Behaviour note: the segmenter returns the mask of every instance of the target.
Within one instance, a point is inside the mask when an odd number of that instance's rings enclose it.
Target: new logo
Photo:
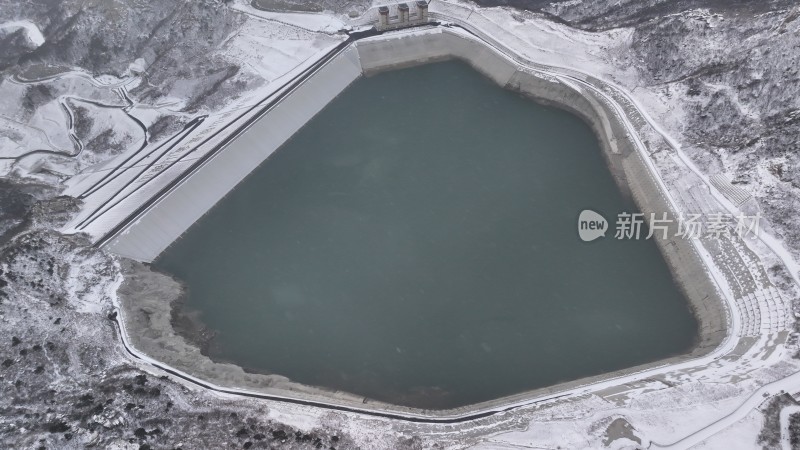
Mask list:
[[[578,219],[578,233],[581,240],[585,242],[589,242],[599,238],[604,237],[608,229],[608,222],[602,215],[592,210],[587,209],[581,212]]]

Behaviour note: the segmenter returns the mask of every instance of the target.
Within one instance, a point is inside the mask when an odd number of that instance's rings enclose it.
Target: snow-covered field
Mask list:
[[[798,297],[798,265],[794,258],[800,244],[787,241],[787,224],[765,222],[758,239],[697,239],[695,246],[728,303],[730,335],[716,351],[699,359],[580,387],[490,417],[445,425],[408,422],[307,406],[265,401],[265,419],[307,432],[315,429],[337,430],[352,439],[348,445],[363,448],[479,448],[483,449],[668,447],[675,448],[754,448],[770,414],[768,404],[775,395],[800,393],[800,362],[794,358],[797,348],[792,302]],[[361,26],[373,18],[372,11],[352,20],[342,15],[263,12],[240,0],[233,7],[243,18],[221,41],[217,53],[243,69],[236,75],[248,89],[234,91],[226,101],[190,109],[188,99],[197,97],[198,81],[175,82],[153,102],[139,93],[152,82],[145,72],[150,61],[130,59],[126,73],[98,74],[75,67],[63,68],[40,77],[2,76],[0,95],[11,100],[0,103],[0,168],[4,175],[63,188],[63,193],[83,200],[74,213],[57,224],[39,219],[40,230],[60,225],[68,232],[84,232],[95,241],[117,225],[132,208],[142,204],[192,162],[219,143],[225,133],[214,134],[234,122],[246,119],[249,108],[275,94],[283,82],[308,67],[345,39],[338,31],[347,26]],[[632,50],[640,31],[624,26],[601,31],[579,30],[536,14],[507,8],[482,8],[456,0],[437,0],[430,4],[431,17],[463,26],[520,63],[545,74],[595,92],[627,127],[671,205],[678,211],[708,215],[715,212],[748,213],[760,209],[756,199],[781,187],[774,180],[744,189],[729,184],[736,174],[731,168],[740,156],[733,152],[719,163],[703,154],[684,137],[692,122],[685,94],[643,81]],[[88,324],[112,311],[113,289],[120,283],[119,274],[109,255],[68,250],[66,244],[54,251],[63,281],[58,293],[68,299],[70,313]],[[2,270],[18,273],[8,289],[20,301],[32,301],[45,291],[17,281],[37,278],[38,265],[27,266],[4,261]],[[33,49],[46,45],[46,28],[26,19],[0,23],[0,37],[17,31]],[[92,339],[114,364],[127,364],[161,377],[165,373],[120,351],[119,339],[104,344]],[[690,10],[676,18],[714,29],[725,17],[705,10]],[[169,132],[153,133],[161,118],[173,114],[190,126],[168,128]],[[187,383],[194,398],[221,398],[225,402],[245,402],[234,397],[209,393]],[[786,440],[791,406],[779,417],[776,434]],[[764,180],[773,180],[774,161],[755,164]],[[10,327],[22,327],[14,311],[3,310],[0,320]],[[708,86],[720,95],[732,95],[730,85]],[[742,101],[738,110],[744,117],[757,114]],[[786,19],[782,27],[797,31],[797,22]],[[103,268],[101,274],[91,274],[93,264]]]

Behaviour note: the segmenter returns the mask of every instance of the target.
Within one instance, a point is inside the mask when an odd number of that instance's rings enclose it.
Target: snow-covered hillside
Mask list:
[[[751,359],[694,370],[692,379],[660,376],[466,423],[435,426],[213,394],[137,363],[121,346],[111,301],[126,272],[137,290],[179,284],[93,247],[83,235],[63,236],[53,231],[76,215],[81,201],[61,195],[65,187],[99,175],[144,146],[159,146],[198,117],[242,109],[270,93],[279,79],[343,40],[341,27],[368,22],[368,0],[255,0],[266,12],[253,9],[248,1],[67,0],[34,2],[0,0],[0,317],[0,447],[195,448],[206,447],[419,449],[424,448],[631,448],[666,445],[712,421],[715,433],[695,443],[701,448],[781,447],[781,429],[798,428],[800,417],[788,416],[800,387],[773,381],[791,379],[798,336],[790,335],[786,346],[774,346],[765,335],[736,350]],[[442,12],[449,6],[466,11],[465,20],[481,21],[538,63],[578,68],[616,85],[667,133],[712,184],[736,191],[767,219],[769,231],[800,261],[800,141],[800,8],[794,0],[480,0],[476,3],[434,0]],[[764,301],[778,290],[797,308],[792,278],[778,258],[765,260],[769,288],[753,293],[752,301]],[[469,19],[469,10],[485,7]]]

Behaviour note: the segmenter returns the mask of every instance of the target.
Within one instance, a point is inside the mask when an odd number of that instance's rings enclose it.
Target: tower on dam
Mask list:
[[[379,16],[379,22],[378,26],[382,28],[388,26],[390,21],[389,17],[389,13],[390,11],[388,6],[382,6],[378,8]]]
[[[401,3],[397,5],[397,6],[399,22],[400,24],[404,24],[409,21],[409,7],[407,3]]]
[[[428,22],[428,5],[427,1],[421,0],[416,2],[417,10],[417,17],[419,21]]]
[[[429,22],[428,7],[428,2],[423,0],[412,2],[413,10],[409,3],[400,3],[393,5],[386,5],[378,7],[378,21],[376,27],[380,31],[420,25]]]

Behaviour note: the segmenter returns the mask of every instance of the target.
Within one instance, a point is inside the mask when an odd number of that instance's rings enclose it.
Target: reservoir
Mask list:
[[[181,280],[188,289],[182,308],[192,312],[214,335],[206,351],[215,360],[235,363],[250,371],[279,374],[299,383],[340,390],[394,404],[429,409],[443,409],[472,404],[662,359],[689,351],[697,337],[698,325],[653,240],[614,240],[614,222],[619,212],[637,212],[634,204],[620,192],[605,163],[597,138],[579,117],[560,109],[541,105],[494,84],[462,62],[450,61],[387,72],[357,80],[158,257],[152,266]],[[587,207],[605,215],[612,230],[604,237],[588,244],[578,239],[577,216]]]

